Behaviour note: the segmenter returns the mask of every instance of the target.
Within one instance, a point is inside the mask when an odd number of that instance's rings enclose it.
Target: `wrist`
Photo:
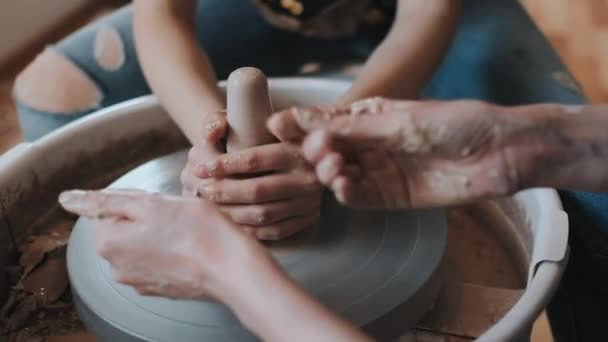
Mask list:
[[[608,123],[606,119],[591,106],[568,106],[552,104],[543,104],[508,108],[504,108],[505,120],[522,124],[525,128],[505,145],[505,155],[517,176],[514,191],[535,187],[549,187],[563,189],[597,190],[608,183],[608,179],[604,179],[602,170],[605,159],[603,155],[608,151],[608,140],[602,130]]]
[[[235,306],[242,305],[241,300],[241,293],[245,292],[250,282],[255,284],[259,281],[258,274],[266,272],[267,264],[272,263],[272,258],[262,245],[244,234],[240,233],[237,235],[228,237],[226,243],[218,247],[217,253],[210,255],[207,253],[203,256],[198,257],[198,263],[203,271],[201,277],[207,285],[207,291],[215,298],[233,309]]]
[[[239,259],[238,265],[234,264],[224,269],[224,276],[218,285],[222,287],[217,297],[222,303],[229,307],[243,325],[259,337],[268,336],[268,334],[275,335],[276,325],[281,326],[280,321],[284,316],[285,295],[290,296],[293,289],[293,285],[288,277],[268,252],[256,242],[252,240],[262,251],[251,249],[243,254]],[[273,300],[268,301],[271,295]]]

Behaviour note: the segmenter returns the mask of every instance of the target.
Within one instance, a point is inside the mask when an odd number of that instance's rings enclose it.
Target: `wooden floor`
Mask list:
[[[596,103],[608,103],[608,0],[524,0],[529,11],[566,63],[569,66],[591,100]]]
[[[608,103],[608,0],[523,0],[529,11],[581,84],[591,100],[596,103]],[[12,82],[18,68],[0,73],[0,154],[21,140],[13,106],[10,97]],[[545,320],[541,319],[535,330],[533,341],[542,342],[551,340],[549,336]],[[45,42],[41,42],[39,49],[43,47]],[[114,2],[120,4],[120,0]]]

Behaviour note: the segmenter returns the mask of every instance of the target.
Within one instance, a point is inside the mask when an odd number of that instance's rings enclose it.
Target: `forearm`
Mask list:
[[[269,257],[265,258],[251,257],[241,265],[240,270],[233,274],[238,274],[238,279],[234,278],[224,289],[226,293],[222,299],[235,313],[247,328],[265,341],[367,341],[371,340],[356,328],[338,317],[308,294],[290,279],[288,275]]]
[[[422,90],[437,69],[452,41],[459,22],[461,0],[406,0],[399,2],[395,23],[387,36],[368,60],[354,84],[341,100],[341,104],[347,104],[360,99],[377,96],[399,99],[414,99],[419,97]]]
[[[204,135],[205,116],[225,108],[224,100],[219,91],[213,69],[204,51],[199,47],[195,34],[195,20],[194,16],[197,1],[185,0],[180,3],[169,0],[139,0],[134,2],[134,35],[137,52],[145,76],[151,88],[181,130],[191,142],[199,141]]]
[[[598,192],[608,192],[608,135],[606,131],[608,124],[608,105],[566,106],[550,104],[518,107],[515,114],[521,114],[532,119],[535,127],[514,145],[522,146],[510,149],[513,153],[512,160],[521,160],[516,163],[519,175],[519,188],[542,187],[550,187],[562,189]]]

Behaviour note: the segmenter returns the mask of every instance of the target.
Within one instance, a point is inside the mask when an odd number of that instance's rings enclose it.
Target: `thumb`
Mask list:
[[[209,115],[204,124],[204,140],[213,144],[218,143],[225,137],[227,129],[227,121],[225,112],[215,112]]]

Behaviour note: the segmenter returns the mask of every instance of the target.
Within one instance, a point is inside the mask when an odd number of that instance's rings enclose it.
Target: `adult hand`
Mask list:
[[[529,164],[536,150],[544,148],[537,138],[539,130],[528,117],[520,116],[504,108],[476,101],[432,102],[398,101],[375,98],[355,103],[347,108],[328,107],[324,108],[290,109],[274,115],[269,121],[269,129],[282,140],[300,142],[306,158],[315,165],[318,179],[333,191],[339,201],[349,206],[394,209],[454,205],[483,198],[510,194],[524,186],[517,171]]]
[[[211,203],[200,199],[169,196],[139,192],[115,191],[70,191],[60,195],[60,203],[69,211],[92,219],[97,251],[111,263],[116,281],[132,286],[141,294],[162,296],[177,299],[201,300],[212,297],[226,304],[249,330],[265,341],[282,341],[289,340],[302,341],[370,341],[365,335],[346,321],[342,320],[308,294],[294,282],[264,248],[241,231]]]
[[[239,271],[243,260],[271,258],[266,250],[249,238],[241,231],[211,203],[199,199],[178,197],[140,192],[116,191],[71,191],[61,194],[59,201],[66,210],[92,219],[97,251],[112,264],[116,281],[132,286],[140,293],[146,295],[155,295],[179,299],[201,299],[209,296],[222,300],[226,288]]]
[[[298,148],[286,143],[276,143],[255,147],[238,152],[219,155],[206,154],[206,161],[198,166],[195,176],[201,179],[197,189],[200,196],[214,202],[247,232],[262,240],[278,240],[318,224],[320,211],[322,187],[317,180],[313,170],[308,166]]]

